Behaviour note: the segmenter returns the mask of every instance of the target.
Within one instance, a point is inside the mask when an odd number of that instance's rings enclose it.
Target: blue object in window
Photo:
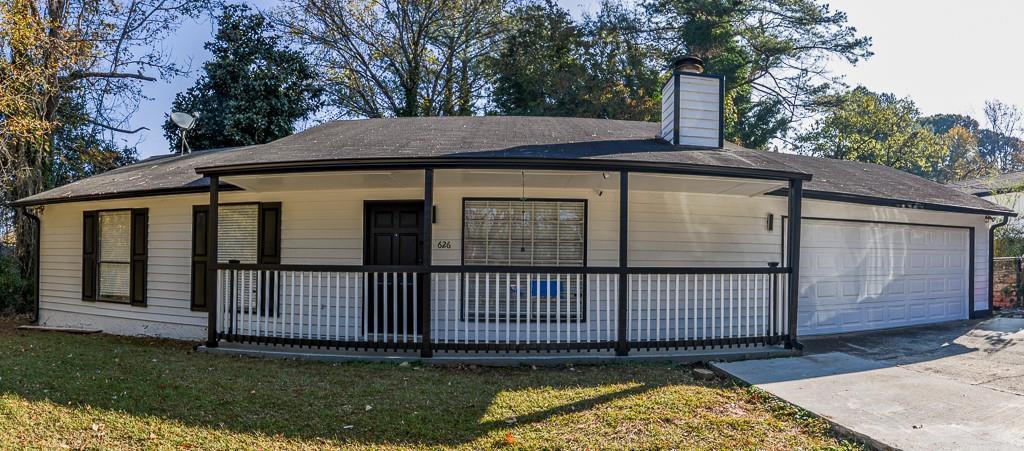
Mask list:
[[[530,288],[531,296],[552,297],[558,297],[560,292],[559,287],[559,281],[547,281],[535,280],[530,282]]]

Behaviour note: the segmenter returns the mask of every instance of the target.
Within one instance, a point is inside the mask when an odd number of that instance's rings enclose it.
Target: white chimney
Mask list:
[[[699,148],[721,148],[723,144],[723,98],[724,80],[722,76],[704,74],[704,64],[699,57],[685,56],[674,60],[672,75],[662,89],[662,106],[661,137],[675,145],[687,146]]]

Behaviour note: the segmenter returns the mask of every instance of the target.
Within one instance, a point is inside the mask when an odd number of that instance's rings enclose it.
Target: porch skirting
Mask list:
[[[303,360],[334,362],[362,361],[391,363],[414,362],[435,365],[470,365],[493,366],[586,364],[596,364],[622,362],[659,362],[692,363],[714,361],[732,361],[794,356],[802,353],[797,349],[788,349],[783,346],[764,345],[717,348],[694,350],[635,351],[627,356],[616,356],[614,351],[602,351],[510,353],[503,352],[493,353],[436,353],[431,358],[422,358],[418,352],[381,352],[307,348],[299,347],[234,343],[222,343],[217,347],[198,346],[197,351],[206,353],[261,358]]]

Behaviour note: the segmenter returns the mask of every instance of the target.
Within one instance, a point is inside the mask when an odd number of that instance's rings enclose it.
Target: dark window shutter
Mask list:
[[[259,223],[258,262],[262,264],[280,264],[281,244],[280,230],[281,224],[281,203],[260,203]]]
[[[83,213],[83,240],[82,279],[82,299],[85,301],[96,301],[96,296],[97,266],[98,250],[97,248],[99,231],[98,226],[98,214],[94,211],[88,211]]]
[[[192,233],[192,280],[191,309],[195,311],[207,311],[205,284],[208,259],[207,252],[207,218],[209,207],[205,205],[193,206]]]
[[[259,217],[258,264],[280,264],[281,260],[281,203],[261,203],[259,209]],[[270,277],[275,272],[267,272],[261,287],[263,294],[261,298],[264,303],[262,311],[269,315],[274,315],[277,310],[277,280]]]
[[[130,301],[132,305],[141,306],[146,306],[148,245],[148,208],[132,209],[131,230],[131,255],[130,278]]]

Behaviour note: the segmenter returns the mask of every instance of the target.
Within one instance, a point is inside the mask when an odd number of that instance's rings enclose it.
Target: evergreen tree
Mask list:
[[[171,110],[197,114],[198,120],[194,129],[187,134],[188,144],[195,150],[266,143],[293,133],[296,122],[310,116],[318,108],[321,92],[316,73],[301,53],[282,45],[282,37],[274,33],[263,15],[252,11],[246,5],[230,5],[224,7],[217,19],[218,29],[213,41],[206,43],[204,47],[213,53],[213,59],[203,65],[203,73],[194,86],[176,96]],[[169,120],[162,126],[174,152],[181,146],[178,128]]]

